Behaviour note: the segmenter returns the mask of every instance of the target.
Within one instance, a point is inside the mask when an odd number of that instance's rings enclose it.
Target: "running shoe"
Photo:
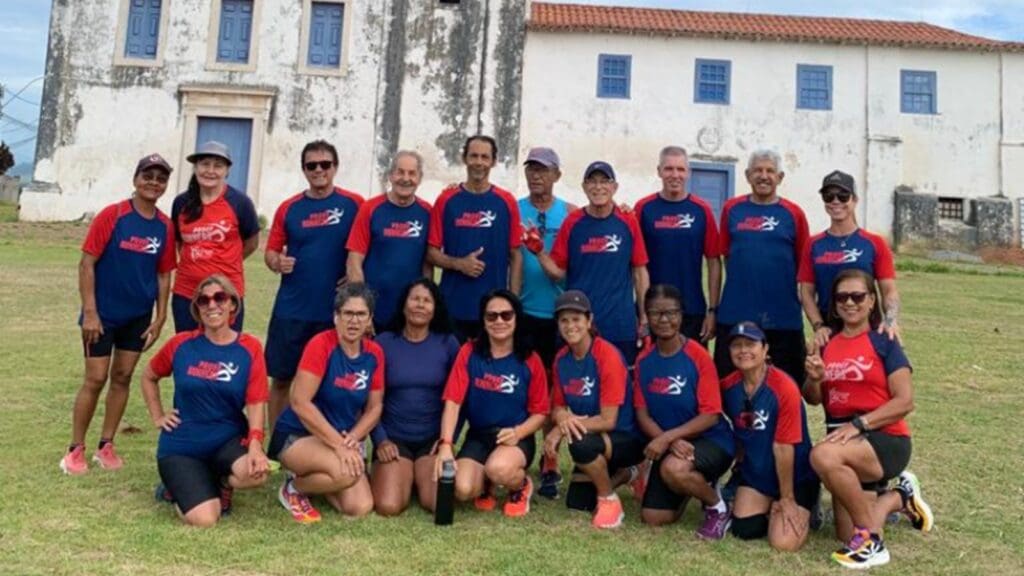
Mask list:
[[[154,497],[157,502],[170,504],[175,502],[172,494],[162,482],[157,484],[154,493]]]
[[[537,491],[538,495],[553,500],[559,498],[559,487],[563,480],[562,476],[558,470],[549,470],[540,473],[540,485]]]
[[[94,453],[92,460],[98,464],[101,469],[108,470],[119,470],[124,464],[123,459],[119,457],[115,451],[113,442],[106,442],[102,447]]]
[[[522,486],[518,489],[509,492],[508,497],[503,507],[504,515],[508,517],[520,517],[524,516],[529,512],[533,489],[533,483],[531,478],[527,475]]]
[[[721,512],[713,508],[704,508],[704,520],[702,524],[695,533],[698,537],[705,540],[720,540],[725,536],[731,524],[731,515],[727,507],[725,511]]]
[[[912,471],[903,471],[898,478],[896,489],[904,495],[905,506],[902,511],[911,522],[914,528],[923,532],[928,532],[933,528],[934,518],[931,508],[923,499],[919,480]]]
[[[845,547],[833,553],[830,557],[837,563],[845,567],[853,569],[864,569],[887,564],[890,560],[890,555],[881,538],[865,529],[858,529]]]
[[[497,501],[493,492],[493,487],[489,481],[485,481],[485,485],[483,493],[474,499],[474,506],[478,511],[489,512],[495,510],[497,506]]]
[[[592,521],[592,525],[596,528],[601,529],[612,529],[620,527],[624,519],[624,511],[620,500],[617,495],[613,494],[608,497],[598,497],[596,508]]]
[[[651,466],[651,461],[646,459],[641,464],[629,467],[630,476],[629,485],[634,498],[637,502],[642,502],[647,487]]]
[[[88,465],[85,456],[85,449],[83,445],[79,444],[67,452],[60,462],[60,468],[64,474],[71,475],[80,475],[85,474],[88,470]]]
[[[282,485],[278,493],[278,497],[280,502],[291,515],[293,519],[301,524],[309,524],[319,522],[321,519],[320,513],[314,508],[307,497],[303,494],[295,489],[289,477]]]
[[[221,506],[221,515],[225,516],[230,514],[232,510],[234,488],[229,485],[225,485],[221,484],[220,493],[219,497]]]

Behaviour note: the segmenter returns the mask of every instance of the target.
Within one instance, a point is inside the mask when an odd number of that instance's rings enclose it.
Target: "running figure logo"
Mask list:
[[[309,214],[301,223],[301,228],[311,228],[331,226],[340,224],[345,212],[343,208],[332,208],[319,212]]]
[[[816,257],[813,261],[817,264],[841,264],[856,263],[863,254],[863,251],[858,249],[849,249],[839,252],[826,252]]]
[[[157,237],[146,237],[144,238],[133,236],[126,240],[122,240],[119,245],[121,249],[144,254],[158,254],[162,244],[161,240]]]
[[[358,391],[366,389],[369,378],[369,373],[365,369],[360,371],[343,375],[335,378],[334,385],[349,391]]]
[[[691,229],[695,221],[695,217],[691,214],[682,213],[684,214],[666,215],[654,223],[654,227],[657,229]]]
[[[588,377],[570,379],[565,389],[565,393],[568,395],[583,397],[587,397],[591,396],[595,382],[593,378],[588,376]]]
[[[473,383],[475,387],[483,390],[507,394],[513,394],[520,383],[519,377],[513,374],[508,374],[496,375],[487,373],[480,377],[475,379]]]
[[[484,228],[492,228],[497,217],[493,211],[487,210],[488,211],[469,212],[463,213],[463,215],[455,220],[455,227]]]
[[[417,220],[403,222],[392,222],[389,227],[383,229],[383,236],[391,238],[417,238],[421,237],[423,230],[423,223]]]
[[[230,382],[233,376],[237,374],[240,368],[235,363],[231,362],[226,363],[221,361],[219,364],[220,367],[216,375],[216,380],[224,382]]]
[[[228,233],[233,229],[227,220],[223,220],[207,225],[200,225],[193,228],[189,231],[182,233],[182,238],[185,243],[192,243],[204,241],[220,243],[224,242]]]
[[[688,379],[678,375],[673,376],[653,378],[650,387],[651,392],[656,394],[671,395],[680,395],[687,384]]]
[[[188,367],[186,372],[188,376],[194,377],[206,380],[211,380],[223,382],[231,382],[233,378],[239,371],[239,366],[232,362],[222,362],[200,361],[198,364]]]
[[[767,410],[756,410],[753,415],[753,421],[751,427],[753,430],[762,431],[766,430],[769,419],[769,414]]]
[[[778,227],[780,223],[777,218],[769,216],[751,216],[737,224],[737,231],[752,231],[769,232],[773,231]]]
[[[873,360],[866,360],[863,355],[856,358],[851,358],[836,362],[829,363],[825,369],[825,382],[840,381],[859,382],[865,379],[864,373],[874,368],[874,364]]]
[[[590,238],[586,243],[581,246],[581,253],[614,253],[618,252],[623,240],[620,236],[613,234],[600,237]]]

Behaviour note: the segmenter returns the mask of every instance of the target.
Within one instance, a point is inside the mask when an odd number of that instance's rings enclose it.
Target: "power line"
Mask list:
[[[33,136],[8,144],[8,147],[12,149],[28,143],[33,141],[37,138],[34,134]]]
[[[36,82],[43,79],[45,76],[40,76],[31,80],[27,83],[19,90],[12,95],[6,102],[0,105],[0,109],[5,108],[16,98],[19,98],[22,93],[29,87]]]
[[[7,120],[13,124],[28,130],[34,131],[38,129],[37,124],[23,121],[8,114],[3,114],[5,115],[0,116],[0,119]]]

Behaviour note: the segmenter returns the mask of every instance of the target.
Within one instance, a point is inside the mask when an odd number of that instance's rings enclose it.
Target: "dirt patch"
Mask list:
[[[987,247],[979,250],[978,254],[985,262],[990,264],[1009,265],[1024,267],[1024,249],[1020,248],[1013,248]]]

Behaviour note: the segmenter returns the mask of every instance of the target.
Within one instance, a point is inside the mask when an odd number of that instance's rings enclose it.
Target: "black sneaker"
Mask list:
[[[922,498],[919,480],[912,471],[903,471],[897,481],[896,490],[902,493],[905,505],[902,511],[911,522],[914,528],[923,532],[929,532],[934,524],[934,517],[929,505]]]
[[[551,470],[540,473],[540,485],[537,491],[537,495],[553,500],[559,498],[559,487],[563,480],[562,475],[556,470]]]
[[[157,484],[154,493],[154,497],[157,502],[166,503],[174,503],[175,501],[171,493],[162,482]]]

